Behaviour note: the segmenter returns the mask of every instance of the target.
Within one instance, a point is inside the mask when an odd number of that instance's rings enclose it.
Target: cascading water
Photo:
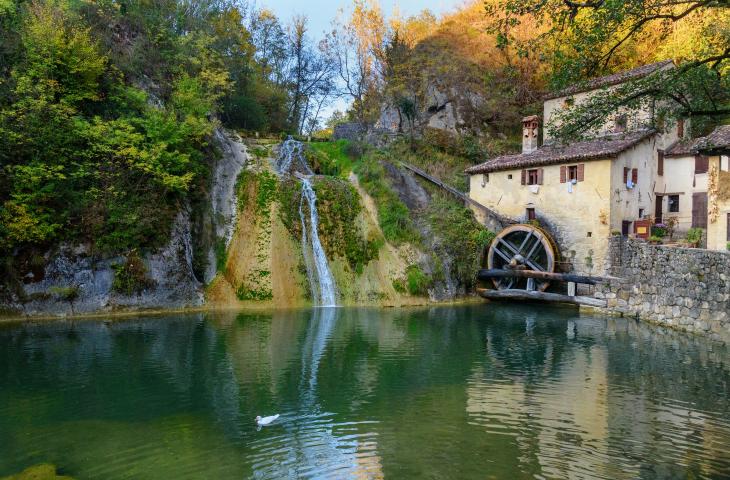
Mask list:
[[[319,221],[316,203],[317,197],[309,179],[303,175],[299,175],[302,187],[302,193],[300,201],[299,211],[302,227],[302,247],[308,279],[313,299],[319,306],[336,306],[336,284],[329,267],[328,261],[320,240],[318,230]],[[307,175],[313,174],[303,154],[303,144],[289,137],[281,146],[277,164],[277,168],[280,174],[287,174],[297,167]]]
[[[289,137],[280,145],[279,156],[277,163],[277,170],[282,174],[290,173],[290,170],[299,168],[302,174],[311,175],[314,173],[309,166],[303,153],[304,147],[303,143],[296,140],[291,137]]]

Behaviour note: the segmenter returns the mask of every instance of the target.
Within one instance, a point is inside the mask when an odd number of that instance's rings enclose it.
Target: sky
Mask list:
[[[352,5],[352,0],[255,0],[255,5],[260,8],[267,8],[280,18],[283,24],[287,24],[294,15],[305,15],[308,19],[310,36],[316,41],[323,37],[325,32],[331,30],[331,23],[342,9],[349,12],[348,8]],[[464,4],[466,0],[380,0],[380,5],[387,18],[395,11],[399,12],[401,16],[406,17],[417,14],[426,8],[437,15],[454,11],[457,7]],[[336,110],[345,111],[350,102],[344,98],[340,98],[324,109],[322,118],[326,119]]]
[[[352,4],[351,0],[256,0],[257,6],[271,9],[286,25],[293,15],[302,14],[308,17],[310,26],[310,32],[313,38],[320,38],[323,32],[330,30],[331,21],[336,17],[339,10],[346,9]],[[429,9],[437,15],[452,11],[457,6],[463,4],[464,0],[381,0],[380,4],[387,17],[397,8],[402,16],[408,16],[413,15],[425,9]]]

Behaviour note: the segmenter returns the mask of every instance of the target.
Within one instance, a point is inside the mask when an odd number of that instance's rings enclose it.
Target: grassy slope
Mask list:
[[[431,184],[422,183],[433,199],[425,212],[410,212],[389,183],[383,165],[384,161],[397,165],[400,160],[416,165],[461,190],[466,190],[466,178],[462,171],[474,162],[468,158],[447,153],[421,141],[413,151],[408,144],[397,142],[382,150],[369,149],[354,159],[351,152],[359,150],[346,141],[331,142],[311,145],[318,156],[326,155],[332,167],[339,175],[344,176],[350,167],[358,175],[361,186],[373,199],[377,209],[378,222],[387,241],[396,245],[408,244],[428,252],[437,268],[432,269],[432,278],[425,278],[420,266],[414,263],[408,266],[404,276],[395,280],[394,286],[400,291],[408,291],[413,294],[423,294],[437,277],[448,273],[468,289],[473,286],[473,280],[483,249],[491,240],[493,234],[476,222],[471,211],[460,202]],[[424,217],[428,226],[437,239],[424,239],[413,221],[416,216]],[[448,256],[454,259],[449,272],[439,272],[439,258],[443,256]]]

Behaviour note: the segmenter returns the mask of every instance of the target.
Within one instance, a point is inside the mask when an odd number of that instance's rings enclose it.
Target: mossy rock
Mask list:
[[[26,469],[23,471],[17,474],[1,478],[0,480],[73,480],[73,478],[68,476],[58,474],[56,466],[49,464],[40,464]]]

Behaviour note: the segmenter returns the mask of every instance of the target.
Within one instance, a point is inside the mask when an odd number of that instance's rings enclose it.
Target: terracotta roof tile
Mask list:
[[[698,141],[697,150],[704,154],[730,154],[730,125],[723,125],[717,127],[708,135],[699,142]]]
[[[584,141],[576,142],[565,145],[553,144],[544,146],[531,153],[500,156],[478,165],[466,169],[466,173],[471,174],[486,173],[521,168],[541,166],[564,163],[579,160],[588,160],[614,157],[620,153],[634,146],[655,133],[654,129],[615,135],[611,135]]]
[[[674,157],[693,156],[698,154],[697,146],[700,141],[704,139],[704,136],[699,138],[691,139],[686,139],[675,142],[672,146],[665,150],[665,157]]]
[[[594,78],[587,81],[569,87],[562,90],[550,93],[543,97],[544,100],[548,100],[574,94],[619,84],[631,80],[642,78],[663,68],[673,63],[672,59],[645,65],[629,70],[605,76]]]

